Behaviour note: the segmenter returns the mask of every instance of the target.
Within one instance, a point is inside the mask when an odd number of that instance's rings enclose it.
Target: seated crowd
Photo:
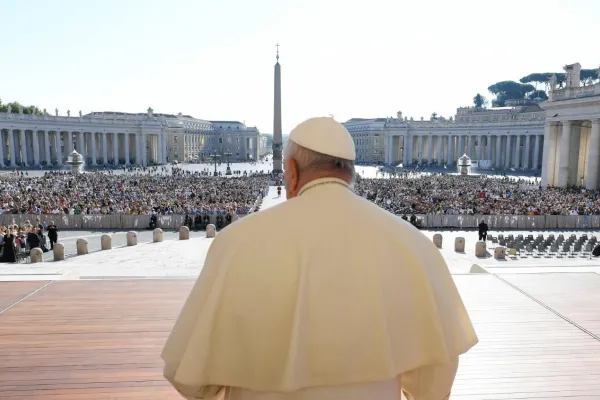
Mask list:
[[[416,214],[469,214],[492,215],[600,215],[600,192],[576,188],[548,188],[543,190],[531,181],[511,178],[488,177],[483,175],[465,176],[442,174],[401,173],[390,179],[365,179],[358,176],[355,187],[356,193],[385,209],[397,215]]]

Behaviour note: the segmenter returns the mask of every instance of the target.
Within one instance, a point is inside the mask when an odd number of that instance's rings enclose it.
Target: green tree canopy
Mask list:
[[[0,99],[0,112],[6,113],[10,105],[11,113],[18,113],[21,106],[23,109],[23,114],[27,114],[42,115],[43,111],[36,106],[32,105],[28,106],[25,106],[15,101],[8,103],[3,103]]]
[[[532,92],[527,95],[527,98],[531,100],[535,100],[535,99],[539,98],[543,100],[547,100],[549,98],[544,90],[537,90],[533,92]]]
[[[524,84],[513,81],[500,81],[488,87],[489,92],[497,96],[492,102],[492,105],[496,107],[504,107],[507,100],[519,100],[524,99],[527,93],[532,92],[536,90],[534,86],[530,84]]]
[[[484,108],[488,103],[488,99],[479,93],[478,92],[474,98],[473,97],[473,102],[476,108]]]

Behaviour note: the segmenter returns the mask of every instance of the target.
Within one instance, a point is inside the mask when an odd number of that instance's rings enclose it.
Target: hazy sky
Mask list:
[[[198,118],[240,120],[267,133],[272,132],[273,96],[273,68],[276,42],[281,44],[284,134],[305,118],[332,114],[341,121],[354,117],[386,117],[400,110],[407,116],[428,118],[433,111],[444,116],[453,115],[457,107],[470,105],[477,91],[489,97],[486,87],[500,80],[514,80],[533,72],[560,71],[563,65],[579,61],[585,69],[600,66],[598,25],[600,1],[508,0],[486,1],[366,0],[73,0],[0,0],[0,21],[3,33],[0,56],[0,98],[4,101],[16,101],[66,113],[98,111],[144,112],[150,105],[157,112],[190,114]]]

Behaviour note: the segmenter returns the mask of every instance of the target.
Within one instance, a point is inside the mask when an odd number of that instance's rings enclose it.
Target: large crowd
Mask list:
[[[268,188],[269,175],[260,174],[241,174],[230,177],[213,177],[200,173],[174,169],[168,171],[159,169],[135,172],[127,174],[115,174],[107,172],[98,172],[73,175],[64,173],[48,173],[40,177],[31,177],[21,174],[10,174],[0,177],[0,213],[21,214],[125,214],[129,215],[172,214],[201,214],[223,212],[243,214],[248,213],[254,206],[258,197]]]
[[[478,175],[466,176],[443,174],[401,173],[389,179],[366,179],[358,177],[355,186],[355,192],[396,215],[425,214],[469,214],[492,215],[585,215],[600,214],[600,192],[577,188],[542,188],[539,183],[528,179]]]
[[[244,214],[252,210],[259,196],[264,194],[268,186],[268,182],[278,178],[265,173],[236,172],[232,177],[210,176],[210,171],[192,172],[176,168],[154,168],[154,169],[131,171],[126,174],[115,174],[111,172],[97,172],[74,175],[63,173],[47,173],[43,176],[30,177],[21,173],[0,175],[0,213],[21,214],[115,214],[142,215],[187,214],[192,215],[224,212]],[[469,176],[407,172],[393,175],[388,179],[368,179],[357,176],[355,192],[396,215],[420,214],[579,215],[600,214],[600,192],[576,188],[542,188],[533,180],[481,175]]]

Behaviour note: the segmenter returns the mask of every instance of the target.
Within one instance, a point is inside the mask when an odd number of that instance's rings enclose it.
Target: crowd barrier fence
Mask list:
[[[445,215],[430,214],[416,216],[423,228],[455,228],[466,229],[477,228],[481,220],[485,221],[491,230],[508,229],[539,230],[574,229],[600,229],[600,215],[578,216],[549,215],[537,216],[511,215]],[[122,230],[126,229],[141,230],[148,228],[150,215],[109,215],[97,214],[75,215],[45,215],[23,214],[0,214],[0,226],[7,226],[13,222],[21,226],[26,220],[34,225],[36,217],[40,217],[42,223],[47,226],[53,220],[59,230],[86,230],[109,229]],[[177,229],[184,224],[185,215],[158,215],[158,227],[164,229]],[[210,224],[216,224],[216,214],[209,214]]]

